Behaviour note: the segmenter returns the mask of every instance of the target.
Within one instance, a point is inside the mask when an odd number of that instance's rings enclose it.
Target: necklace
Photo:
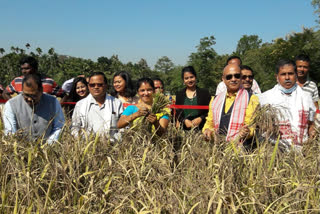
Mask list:
[[[192,102],[194,99],[197,95],[197,94],[196,90],[195,90],[192,95],[190,99],[189,95],[188,97],[188,93],[186,93],[188,100],[189,98]]]

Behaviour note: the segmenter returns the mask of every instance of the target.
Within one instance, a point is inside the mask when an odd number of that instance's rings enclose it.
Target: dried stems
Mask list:
[[[135,132],[129,130],[125,133],[122,142],[112,145],[108,140],[91,135],[82,136],[75,138],[70,135],[67,126],[64,132],[60,142],[52,146],[43,145],[41,141],[29,142],[18,136],[7,137],[0,134],[2,141],[0,145],[0,165],[1,213],[148,213],[265,213],[318,213],[320,209],[319,175],[320,171],[319,144],[315,141],[305,146],[302,154],[292,153],[282,153],[271,145],[266,143],[262,144],[258,149],[250,153],[246,153],[235,146],[221,141],[213,144],[202,140],[201,134],[193,131],[185,132],[170,126],[166,137],[159,139],[155,143],[145,136],[145,130],[139,130]]]

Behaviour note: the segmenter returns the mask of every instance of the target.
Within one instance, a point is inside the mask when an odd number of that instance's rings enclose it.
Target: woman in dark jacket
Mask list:
[[[209,94],[208,90],[200,88],[196,86],[196,80],[197,74],[192,66],[187,66],[182,69],[181,77],[182,77],[184,84],[187,87],[180,91],[176,95],[176,105],[204,105],[208,106],[211,99],[211,95]],[[203,128],[208,112],[208,110],[204,109],[176,109],[176,122],[177,120],[176,126],[178,127],[182,125],[184,130],[189,130],[194,127],[200,130]]]

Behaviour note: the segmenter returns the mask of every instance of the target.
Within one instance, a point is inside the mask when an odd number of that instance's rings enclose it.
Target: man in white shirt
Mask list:
[[[118,129],[116,127],[119,118],[123,111],[123,107],[121,101],[111,96],[107,95],[107,80],[105,76],[102,72],[93,72],[89,77],[89,83],[88,83],[90,94],[85,98],[81,100],[76,104],[72,118],[72,133],[76,136],[81,128],[82,128],[89,132],[99,133],[101,135],[106,136],[110,136],[111,139],[119,137],[118,133]]]
[[[279,113],[278,115],[280,135],[280,146],[283,146],[287,150],[291,147],[297,150],[301,150],[303,144],[309,137],[313,137],[314,133],[313,127],[314,116],[316,109],[311,97],[307,92],[303,91],[301,87],[297,85],[297,73],[295,63],[289,60],[280,60],[276,67],[276,75],[278,83],[271,89],[265,92],[259,96],[261,106],[268,105],[268,104],[277,109]]]

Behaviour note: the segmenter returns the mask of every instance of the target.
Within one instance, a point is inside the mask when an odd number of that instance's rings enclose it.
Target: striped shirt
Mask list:
[[[53,79],[48,77],[42,76],[42,80],[41,78],[43,88],[43,92],[49,94],[57,96],[62,96],[63,92],[62,90]],[[17,93],[21,93],[22,91],[22,81],[24,76],[19,76],[21,77],[16,77],[6,88],[7,91],[11,94]]]
[[[319,95],[317,86],[315,82],[308,80],[302,85],[304,86],[300,87],[306,92],[307,92],[311,95],[313,102],[317,102],[319,99]]]

